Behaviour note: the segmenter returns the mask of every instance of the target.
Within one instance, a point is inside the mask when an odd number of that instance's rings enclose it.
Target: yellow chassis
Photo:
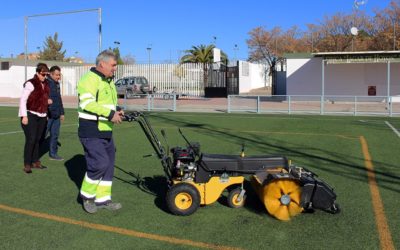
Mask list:
[[[211,204],[218,200],[224,190],[228,187],[235,184],[241,184],[245,181],[243,176],[231,177],[225,179],[218,176],[214,177],[211,177],[207,183],[196,183],[192,181],[187,181],[173,180],[173,184],[175,185],[179,183],[187,183],[192,185],[199,191],[200,195],[200,205],[206,205]]]

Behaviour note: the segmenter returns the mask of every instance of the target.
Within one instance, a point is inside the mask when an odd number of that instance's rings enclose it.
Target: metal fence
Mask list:
[[[118,79],[127,76],[143,76],[147,78],[152,88],[156,86],[157,92],[161,93],[168,92],[176,92],[182,94],[196,96],[203,96],[204,94],[203,68],[202,64],[136,64],[132,65],[119,65],[116,74],[116,79]]]
[[[61,81],[61,91],[62,95],[71,96],[75,96],[77,95],[77,91],[76,87],[79,80],[82,76],[90,70],[91,66],[63,66],[62,68],[61,66],[62,77],[60,83]]]
[[[204,96],[204,82],[203,65],[201,64],[190,63],[186,64],[145,64],[123,65],[118,65],[115,80],[127,76],[143,76],[147,78],[152,88],[156,87],[157,91],[162,93],[167,92],[176,92],[182,94],[193,96]],[[65,67],[62,67],[62,77],[61,81],[62,85],[62,94],[65,95],[73,96],[77,94],[76,89],[77,81],[87,72],[88,72],[91,66],[69,66]]]
[[[397,97],[392,96],[388,98],[387,96],[342,96],[294,95],[257,96],[256,96],[230,95],[228,99],[227,113],[238,112],[271,113],[282,113],[293,114],[297,113],[310,114],[322,114],[358,115],[372,115],[395,116],[400,115],[400,103]]]
[[[389,98],[381,96],[374,97],[360,96],[319,96],[315,95],[305,96],[286,95],[276,96],[260,96],[238,95],[231,95],[226,98],[208,98],[189,96],[181,99],[178,95],[160,94],[146,95],[132,99],[121,99],[119,104],[128,110],[161,111],[159,110],[178,112],[222,112],[227,113],[242,112],[265,114],[269,113],[286,114],[345,115],[350,115],[357,116],[364,115],[368,116],[372,115],[385,116],[400,116],[400,102],[395,102],[396,97]]]
[[[160,94],[144,95],[138,95],[131,99],[118,99],[118,105],[128,110],[150,111],[195,112],[244,113],[273,114],[302,114],[327,115],[378,116],[393,116],[400,117],[400,96],[393,96],[388,98],[385,96],[372,97],[364,96],[308,96],[265,96],[231,95],[226,98],[208,98],[193,96],[180,96],[175,94],[161,93]],[[78,97],[67,96],[63,96],[63,101],[64,107],[71,108],[76,108],[78,104]],[[20,100],[16,98],[0,98],[0,106],[18,106]]]

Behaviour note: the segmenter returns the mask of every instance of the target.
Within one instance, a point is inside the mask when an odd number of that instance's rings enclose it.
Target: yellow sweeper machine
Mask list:
[[[125,121],[135,121],[139,123],[161,162],[168,181],[169,188],[166,197],[166,203],[171,213],[182,216],[193,214],[200,206],[214,203],[222,194],[224,190],[228,190],[227,204],[231,207],[236,209],[244,206],[246,198],[246,192],[244,188],[245,176],[250,176],[250,180],[254,189],[270,215],[280,220],[286,221],[303,212],[320,209],[333,214],[340,212],[340,208],[336,202],[336,195],[332,187],[322,180],[318,178],[316,174],[305,168],[293,165],[285,156],[245,156],[243,146],[241,155],[206,154],[201,152],[199,143],[189,142],[180,129],[180,133],[187,144],[184,148],[177,146],[170,149],[163,146],[143,113],[139,112],[132,112],[124,116]],[[160,131],[166,143],[165,131]]]

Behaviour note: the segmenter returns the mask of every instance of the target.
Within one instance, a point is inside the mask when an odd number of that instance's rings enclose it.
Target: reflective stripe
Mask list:
[[[94,198],[96,195],[94,194],[89,194],[84,191],[82,191],[81,189],[80,194],[84,196],[85,198],[90,199]]]
[[[96,197],[95,202],[98,203],[104,202],[110,200],[111,200],[111,196],[109,195],[99,198]]]
[[[101,181],[99,180],[93,180],[87,176],[87,172],[85,175],[85,176],[84,180],[83,180],[80,192],[82,195],[83,196],[89,199],[93,198],[96,196],[98,184]]]
[[[89,183],[92,184],[97,184],[95,185],[99,184],[100,181],[101,183],[101,180],[94,180],[88,177],[87,173],[86,172],[84,180]]]
[[[95,99],[95,97],[90,93],[83,93],[85,94],[80,94],[79,97],[80,100],[87,99],[87,98],[91,98]]]
[[[79,102],[79,106],[83,109],[87,106],[86,105],[92,102],[96,102],[95,101],[94,99],[88,99],[88,100],[81,102]]]
[[[103,202],[111,199],[111,191],[112,181],[101,181],[97,187],[96,194],[96,202]]]
[[[83,112],[78,112],[79,116],[79,118],[81,118],[89,120],[101,120],[108,121],[108,119],[104,117],[98,117],[95,115],[88,114]]]
[[[111,104],[102,104],[103,107],[113,110],[117,110],[116,109],[115,105]]]
[[[99,186],[111,186],[112,185],[112,181],[100,181],[99,184]]]

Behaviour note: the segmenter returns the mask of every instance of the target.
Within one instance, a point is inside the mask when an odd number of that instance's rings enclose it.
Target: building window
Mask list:
[[[10,66],[10,62],[6,61],[2,61],[4,62],[1,62],[0,70],[9,70]]]
[[[376,86],[368,86],[368,96],[376,96]]]

